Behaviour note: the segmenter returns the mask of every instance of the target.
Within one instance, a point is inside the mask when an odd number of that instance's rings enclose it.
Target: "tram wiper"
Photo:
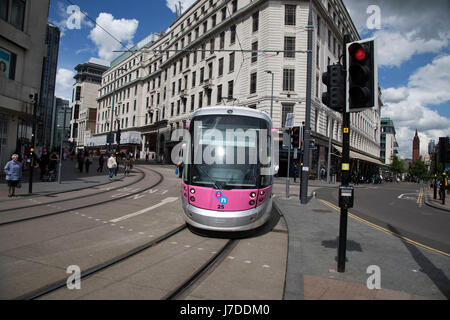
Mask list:
[[[215,189],[216,189],[220,190],[224,188],[220,188],[215,180],[204,170],[199,166],[199,165],[195,167],[198,169],[209,178],[214,185]]]

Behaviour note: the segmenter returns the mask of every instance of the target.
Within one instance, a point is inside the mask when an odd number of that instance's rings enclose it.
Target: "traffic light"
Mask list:
[[[298,126],[292,128],[292,147],[293,149],[297,149],[300,148],[300,127]]]
[[[116,143],[119,144],[120,144],[121,136],[121,130],[119,129],[117,130],[116,139]]]
[[[331,65],[327,66],[327,72],[322,74],[322,81],[327,87],[327,92],[322,93],[322,102],[330,108],[336,111],[342,111],[344,107],[345,103],[345,76],[343,67],[339,64],[335,65]]]
[[[346,106],[346,112],[355,112],[374,107],[378,105],[378,74],[376,58],[376,44],[374,39],[360,40],[346,44],[347,52],[347,69],[346,67],[347,77],[348,103]]]
[[[440,162],[444,164],[449,163],[450,163],[450,141],[449,137],[440,137],[439,140],[439,146]]]

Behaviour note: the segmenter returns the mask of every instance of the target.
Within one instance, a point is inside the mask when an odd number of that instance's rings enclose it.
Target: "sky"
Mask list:
[[[378,45],[379,81],[382,90],[382,117],[390,117],[394,122],[400,157],[405,158],[412,158],[412,139],[417,128],[421,144],[421,154],[427,153],[428,142],[433,139],[437,142],[441,136],[450,136],[450,20],[448,16],[450,9],[450,0],[342,0],[362,38],[376,37]],[[122,50],[135,44],[151,33],[165,31],[176,18],[175,4],[181,4],[182,10],[187,9],[196,0],[126,0],[50,0],[49,22],[60,27],[61,36],[56,89],[56,96],[71,100],[74,68],[78,64],[93,59],[98,62],[111,60],[119,54],[114,50]],[[88,17],[76,10],[78,6]]]

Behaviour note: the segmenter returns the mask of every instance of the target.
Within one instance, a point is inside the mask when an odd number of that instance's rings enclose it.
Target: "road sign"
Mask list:
[[[285,126],[287,128],[292,128],[294,123],[294,114],[292,113],[288,113],[286,117]]]

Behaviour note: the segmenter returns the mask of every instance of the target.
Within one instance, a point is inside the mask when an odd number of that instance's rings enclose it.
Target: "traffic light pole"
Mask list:
[[[310,0],[309,7],[308,28],[307,26],[308,34],[307,59],[307,79],[306,98],[305,119],[305,123],[303,135],[304,146],[303,163],[301,178],[300,197],[301,204],[308,204],[308,184],[310,160],[310,134],[311,112],[311,105],[312,83],[312,58],[313,32],[312,9],[312,4],[311,0]]]
[[[37,112],[38,100],[38,93],[34,94],[33,116],[32,131],[31,152],[30,170],[29,181],[29,194],[33,194],[33,172],[35,163],[36,155],[35,145],[36,141]]]
[[[287,170],[286,185],[286,196],[287,200],[289,197],[290,175],[290,162],[291,146],[292,144],[291,139],[291,135],[292,131],[293,130],[289,129],[289,137],[288,154]]]
[[[350,178],[350,113],[347,111],[345,106],[343,106],[343,138],[342,161],[342,166],[341,170],[342,174],[342,186],[347,187],[349,186]],[[341,205],[340,216],[339,238],[338,249],[338,272],[342,273],[345,272],[346,254],[347,235],[347,231],[348,209]],[[350,35],[344,35],[344,53],[343,51],[344,70],[346,70],[346,62],[347,52],[346,47],[347,43],[350,43]],[[345,82],[345,92],[347,92],[347,82]]]

